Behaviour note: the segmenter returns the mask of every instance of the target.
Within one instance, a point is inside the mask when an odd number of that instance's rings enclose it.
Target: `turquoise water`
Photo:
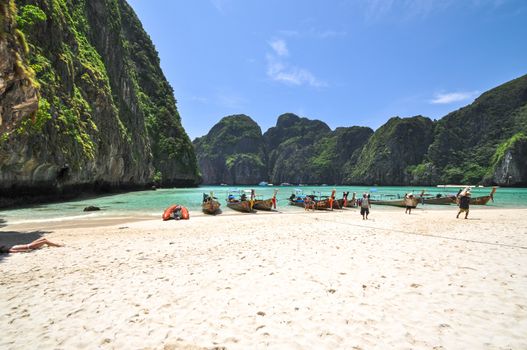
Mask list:
[[[299,208],[288,205],[288,198],[295,189],[300,189],[305,194],[315,193],[325,195],[329,195],[334,187],[337,191],[337,198],[341,197],[343,191],[350,191],[350,198],[352,192],[362,193],[369,192],[374,196],[378,194],[389,194],[401,196],[408,192],[418,194],[424,189],[429,194],[446,193],[457,193],[458,188],[412,187],[369,187],[347,186],[308,186],[296,187],[292,186],[282,187],[278,186],[258,187],[235,187],[206,186],[197,188],[183,188],[161,189],[154,191],[143,191],[88,198],[58,203],[36,205],[31,207],[0,211],[0,220],[5,221],[9,224],[40,221],[52,221],[76,218],[115,216],[146,216],[159,217],[165,208],[173,204],[180,204],[188,207],[192,216],[192,211],[200,212],[200,206],[203,192],[208,193],[212,191],[219,200],[224,211],[232,211],[224,205],[228,190],[255,189],[257,194],[265,198],[271,197],[274,189],[278,189],[278,210],[284,211],[299,210]],[[527,188],[498,188],[493,201],[488,203],[487,207],[506,208],[527,208]],[[488,195],[491,188],[473,188],[472,197]],[[101,207],[102,211],[84,213],[83,209],[90,205]],[[427,205],[427,209],[438,210],[449,208],[446,206],[435,206]]]

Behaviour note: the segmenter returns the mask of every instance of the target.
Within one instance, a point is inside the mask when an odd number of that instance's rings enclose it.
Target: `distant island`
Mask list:
[[[422,116],[407,118],[393,117],[375,131],[367,127],[342,127],[332,130],[323,121],[304,118],[288,113],[279,116],[276,125],[262,134],[261,128],[247,115],[236,115],[225,117],[211,129],[208,134],[193,140],[204,184],[228,184],[251,185],[264,181],[276,184],[285,183],[355,185],[392,185],[396,186],[417,185],[429,186],[439,184],[470,184],[510,186],[527,186],[527,74],[484,93],[471,104],[453,112],[436,121]]]

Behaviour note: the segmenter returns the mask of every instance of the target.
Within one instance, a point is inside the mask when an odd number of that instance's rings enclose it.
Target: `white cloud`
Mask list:
[[[215,8],[222,14],[226,14],[227,11],[231,5],[231,0],[210,0],[210,1]]]
[[[434,99],[431,100],[430,103],[435,104],[447,104],[469,100],[475,98],[478,94],[479,96],[479,91],[473,91],[471,92],[461,92],[443,93],[439,93],[435,95]]]
[[[365,6],[365,19],[369,22],[374,22],[382,18],[386,15],[391,11],[394,4],[394,0],[371,0],[363,3]]]
[[[285,41],[281,39],[276,39],[271,41],[270,40],[269,44],[274,51],[278,56],[288,56],[289,52],[288,53],[287,45]]]
[[[276,39],[269,42],[270,45],[274,53],[266,55],[267,65],[267,76],[275,81],[291,85],[308,85],[314,87],[322,87],[327,86],[327,84],[319,80],[308,70],[290,64],[284,59],[290,55],[285,40],[281,39]]]
[[[365,19],[369,22],[375,22],[384,18],[390,15],[395,15],[400,20],[404,21],[416,18],[426,18],[430,13],[443,10],[456,3],[454,0],[401,0],[397,1],[393,0],[370,0],[365,2],[364,3]],[[496,2],[500,0],[492,0]]]

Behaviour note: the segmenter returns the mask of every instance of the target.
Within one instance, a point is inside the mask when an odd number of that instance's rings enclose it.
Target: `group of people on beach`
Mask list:
[[[464,189],[460,189],[457,195],[456,194],[457,202],[459,207],[459,211],[456,217],[457,219],[461,213],[465,213],[465,219],[468,219],[469,209],[470,200],[471,196],[470,188],[468,187]],[[363,220],[367,220],[371,206],[369,193],[363,193],[362,198],[357,199],[355,203],[360,209],[360,215],[362,216]],[[411,214],[412,209],[415,208],[415,199],[413,193],[406,193],[403,198],[405,209],[405,214]],[[315,202],[313,197],[308,195],[304,199],[304,206],[306,211],[310,210],[315,210]],[[344,195],[345,199],[347,197],[347,193],[345,191]]]

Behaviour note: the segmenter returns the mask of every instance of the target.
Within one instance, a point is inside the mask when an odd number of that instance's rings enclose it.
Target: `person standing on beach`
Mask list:
[[[459,211],[456,217],[457,219],[461,213],[465,212],[465,219],[469,218],[468,217],[469,211],[469,207],[471,195],[470,189],[468,189],[460,193],[459,202]]]
[[[311,197],[306,195],[304,198],[304,203],[305,211],[309,211],[309,209],[311,209],[313,202]]]
[[[365,192],[361,201],[361,214],[363,218],[363,220],[367,220],[368,218],[369,212],[369,208],[371,207],[368,196]]]
[[[413,194],[411,193],[407,194],[405,194],[404,201],[405,206],[406,208],[405,213],[410,214],[411,214],[411,210],[413,206],[414,202],[413,201]]]

